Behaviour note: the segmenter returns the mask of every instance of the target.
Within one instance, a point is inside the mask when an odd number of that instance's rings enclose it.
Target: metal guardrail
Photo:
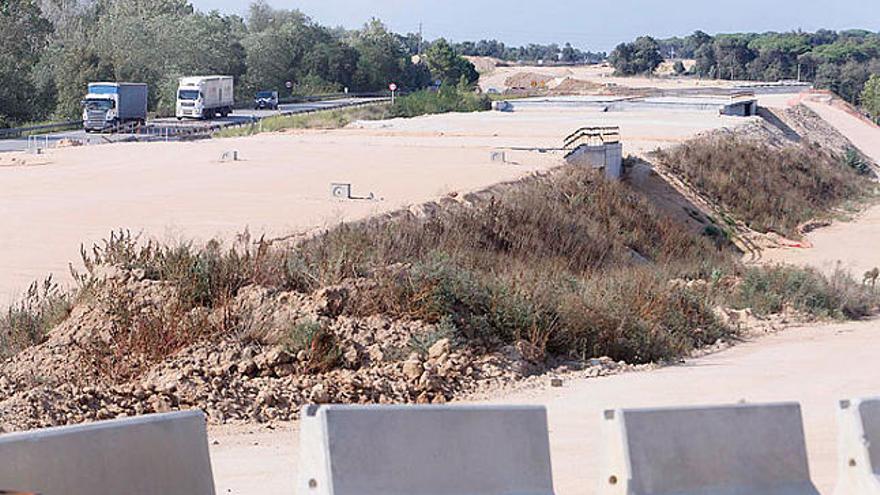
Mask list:
[[[565,149],[572,148],[575,143],[583,138],[598,138],[603,142],[618,142],[620,130],[618,126],[589,126],[582,127],[565,137],[563,146]]]
[[[38,131],[48,131],[61,129],[83,125],[81,120],[72,120],[64,122],[34,126],[0,129],[0,139],[11,137],[21,137],[24,133]]]
[[[335,93],[320,95],[313,95],[289,97],[279,99],[279,104],[302,103],[349,98],[388,98],[388,91],[383,92],[363,93]],[[26,133],[38,131],[49,131],[80,127],[82,124],[82,120],[70,120],[67,121],[42,125],[12,128],[0,129],[0,139],[16,137],[20,137]],[[131,125],[129,124],[124,124],[110,130],[111,134],[115,131],[121,131]],[[241,102],[236,104],[236,108],[248,108],[252,105]],[[287,115],[297,113],[310,113],[305,111],[296,111],[294,112],[283,112],[279,115]],[[352,105],[342,105],[334,108],[343,108]],[[259,121],[258,117],[255,121]]]
[[[134,138],[139,141],[166,140],[173,138],[181,138],[212,134],[221,130],[233,128],[238,128],[257,125],[260,121],[266,118],[282,116],[302,115],[348,108],[373,105],[388,102],[391,98],[376,98],[368,101],[347,103],[326,108],[305,109],[284,111],[263,117],[253,117],[247,120],[232,122],[225,122],[199,126],[169,126],[152,131],[146,130],[141,134],[135,134]]]
[[[202,125],[148,124],[143,126],[135,123],[124,124],[95,133],[98,137],[103,137],[108,142],[141,141],[159,141],[209,135],[224,129],[254,126],[266,118],[282,116],[301,115],[361,106],[374,105],[389,102],[390,97],[372,98],[367,101],[354,101],[343,104],[338,104],[322,108],[298,109],[283,111],[260,117],[255,116],[245,119],[229,122],[219,122]],[[80,120],[61,123],[17,129],[14,131],[47,130],[82,125]],[[45,135],[46,139],[44,144],[37,140],[28,141],[28,150],[35,151],[42,147],[47,148],[51,147],[49,136]],[[112,140],[107,135],[126,136],[125,138]],[[8,135],[13,133],[11,129],[6,129]],[[28,138],[39,138],[33,135]]]

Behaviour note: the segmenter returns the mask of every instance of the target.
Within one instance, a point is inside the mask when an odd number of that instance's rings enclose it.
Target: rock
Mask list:
[[[275,375],[281,378],[293,375],[295,374],[297,370],[296,365],[292,364],[282,364],[274,368]]]
[[[166,397],[162,395],[156,394],[158,395],[152,395],[148,400],[148,404],[153,411],[157,413],[164,413],[172,411],[172,405],[170,400]]]
[[[313,387],[310,391],[310,399],[312,403],[320,404],[330,402],[330,397],[325,388],[324,385],[319,383]]]
[[[252,359],[247,359],[242,361],[237,365],[237,369],[240,374],[247,376],[253,376],[257,373],[258,369],[257,365]]]
[[[562,387],[563,385],[563,381],[561,378],[555,377],[556,378],[551,378],[550,382],[550,386],[555,388]]]
[[[428,357],[431,359],[439,359],[440,357],[449,353],[451,345],[450,340],[446,338],[442,338],[437,341],[429,348],[428,353]]]
[[[403,372],[406,377],[410,380],[415,380],[419,378],[422,374],[424,370],[422,365],[420,361],[411,358],[403,363]]]
[[[276,347],[272,349],[265,354],[266,358],[266,362],[268,366],[275,367],[285,364],[288,364],[294,361],[294,357],[284,349]]]
[[[343,312],[348,296],[348,290],[342,287],[330,287],[319,290],[315,296],[318,301],[317,309],[320,315],[332,318],[336,318]]]
[[[266,407],[270,407],[274,406],[277,402],[277,398],[275,397],[274,393],[268,390],[261,390],[258,394],[256,399],[256,403],[262,406]]]

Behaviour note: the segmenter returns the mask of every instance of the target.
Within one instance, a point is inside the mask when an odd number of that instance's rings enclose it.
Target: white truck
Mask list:
[[[147,116],[147,85],[140,83],[108,82],[94,82],[88,84],[88,91],[86,97],[82,100],[83,110],[82,119],[84,128],[87,132],[96,131],[113,130],[124,124],[136,122],[143,124]]]
[[[205,76],[185,77],[180,79],[177,93],[176,116],[179,121],[184,118],[211,119],[218,115],[225,117],[232,113],[234,105],[233,76]]]

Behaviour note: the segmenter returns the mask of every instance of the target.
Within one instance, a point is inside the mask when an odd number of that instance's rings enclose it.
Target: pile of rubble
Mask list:
[[[0,364],[0,431],[11,431],[191,408],[204,409],[211,423],[284,421],[295,419],[302,405],[312,403],[441,403],[466,396],[528,383],[545,383],[550,375],[577,372],[596,377],[633,368],[605,357],[585,363],[561,360],[545,356],[525,341],[495,349],[472,343],[464,344],[447,337],[439,326],[418,321],[400,321],[381,316],[361,318],[342,315],[340,305],[348,289],[341,287],[327,288],[315,294],[273,293],[258,287],[247,287],[236,298],[237,311],[251,315],[239,334],[209,337],[122,379],[106,365],[115,356],[105,344],[110,339],[106,309],[101,306],[101,297],[93,297],[78,306],[70,317],[50,333],[46,342],[26,350]],[[334,336],[336,356],[331,370],[312,371],[310,349],[294,349],[286,337],[302,321],[315,322]],[[160,283],[128,278],[124,283],[128,290],[139,291],[151,307],[161,304]]]

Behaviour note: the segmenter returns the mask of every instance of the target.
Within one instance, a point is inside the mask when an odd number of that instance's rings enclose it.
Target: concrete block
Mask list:
[[[623,173],[622,158],[622,143],[609,143],[597,145],[580,145],[569,153],[566,157],[567,162],[574,165],[594,168],[599,169],[604,169],[606,176],[611,179],[620,179]]]
[[[549,495],[553,494],[546,413],[543,407],[474,406],[309,406],[302,415],[298,495]]]
[[[605,451],[598,494],[603,495],[819,495],[810,479],[800,407],[796,404],[762,404],[690,408],[642,409],[606,411],[602,422]]]
[[[147,416],[10,434],[0,436],[0,490],[13,490],[52,495],[214,495],[214,487],[207,442],[205,419],[201,412],[192,411]]]
[[[880,494],[880,398],[843,400],[838,405],[838,482],[834,495],[866,494],[864,495]]]

